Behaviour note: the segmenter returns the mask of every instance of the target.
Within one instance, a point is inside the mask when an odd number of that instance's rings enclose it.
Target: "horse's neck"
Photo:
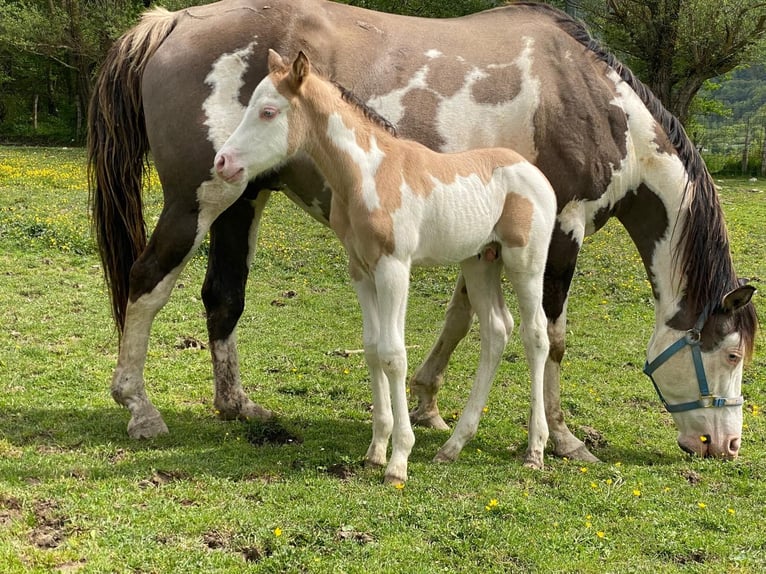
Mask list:
[[[681,206],[683,198],[683,185],[666,185],[656,191],[651,191],[646,185],[641,185],[634,194],[624,199],[617,215],[631,237],[639,253],[651,284],[655,301],[655,314],[658,322],[666,322],[675,315],[683,302],[686,279],[682,266],[683,258],[680,254],[683,239],[680,231],[684,222],[685,214]]]

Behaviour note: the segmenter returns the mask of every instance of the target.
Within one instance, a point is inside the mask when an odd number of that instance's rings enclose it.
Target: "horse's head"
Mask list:
[[[678,443],[681,449],[692,454],[733,459],[738,456],[741,441],[743,399],[741,393],[743,363],[752,349],[755,315],[751,307],[747,308],[755,290],[752,286],[744,285],[728,293],[720,304],[696,317],[681,312],[673,321],[657,326],[649,345],[645,373],[650,376],[661,399],[673,417],[679,430]]]
[[[277,52],[269,50],[268,61],[269,73],[255,88],[241,121],[216,155],[214,165],[219,177],[231,184],[243,184],[261,173],[276,167],[293,155],[301,147],[301,122],[292,120],[293,103],[311,69],[308,59],[301,51],[291,65],[287,64]]]

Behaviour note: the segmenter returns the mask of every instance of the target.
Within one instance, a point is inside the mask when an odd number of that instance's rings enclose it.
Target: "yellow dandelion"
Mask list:
[[[635,489],[632,491],[634,496],[638,497],[641,496],[641,491],[639,489]]]
[[[700,438],[701,442],[705,443],[709,440],[707,436],[703,435],[702,435],[698,438]]]
[[[605,532],[603,531],[598,531],[596,534],[598,538],[603,539],[605,536]]]
[[[278,537],[282,535],[282,532],[281,528],[277,527],[278,528],[275,528],[273,532],[276,537]]]
[[[484,406],[482,410],[482,412],[486,414],[489,410],[488,406]]]
[[[398,490],[403,490],[405,486],[403,482],[399,482],[394,485],[394,487]]]
[[[588,471],[587,467],[580,467],[580,472],[583,473],[587,473]]]
[[[610,478],[608,479],[606,479],[605,482],[607,486],[611,486],[613,484],[613,480]]]
[[[351,372],[350,371],[348,368],[345,368],[343,371],[344,374],[347,375]]]
[[[703,502],[699,502],[698,501],[697,506],[702,509],[706,508],[706,504]]]
[[[732,508],[728,508],[727,511],[729,514],[734,515],[736,511]]]
[[[591,482],[590,484],[591,488],[596,489],[598,488],[598,484],[595,482]]]

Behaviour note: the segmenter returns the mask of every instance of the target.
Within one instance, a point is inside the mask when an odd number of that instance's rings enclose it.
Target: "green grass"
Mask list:
[[[653,323],[651,293],[635,249],[615,221],[587,241],[577,271],[570,306],[569,342],[563,380],[563,405],[574,433],[594,439],[601,464],[586,464],[548,457],[542,473],[523,468],[528,383],[521,345],[515,336],[509,345],[479,430],[456,463],[441,466],[429,462],[447,434],[417,428],[408,484],[401,491],[381,484],[382,472],[361,465],[371,434],[367,372],[362,355],[341,356],[333,350],[361,348],[360,314],[346,277],[345,256],[333,235],[278,194],[267,208],[239,331],[242,377],[250,396],[276,413],[297,439],[286,445],[260,444],[271,430],[216,419],[212,402],[212,377],[206,343],[204,313],[199,294],[205,265],[203,256],[193,258],[154,325],[146,369],[147,390],[167,421],[171,435],[137,443],[127,438],[128,413],[110,400],[109,387],[117,343],[98,260],[89,236],[83,150],[0,148],[0,572],[138,572],[759,572],[766,568],[766,544],[760,527],[766,502],[766,425],[758,407],[766,404],[764,337],[745,373],[745,428],[741,458],[731,463],[689,458],[675,446],[675,427],[640,370]],[[727,179],[719,184],[740,275],[766,278],[766,184]],[[407,332],[411,369],[421,361],[438,332],[457,272],[452,268],[415,271]],[[479,349],[476,328],[455,354],[440,401],[444,415],[457,416],[467,396]],[[161,205],[156,185],[146,198],[149,222],[155,221]]]

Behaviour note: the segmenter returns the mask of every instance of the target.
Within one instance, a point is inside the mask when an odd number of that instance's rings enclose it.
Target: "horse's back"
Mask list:
[[[387,14],[320,0],[302,1],[226,0],[177,12],[176,27],[151,60],[144,76],[144,104],[149,138],[161,174],[188,187],[207,178],[214,151],[237,124],[254,86],[266,73],[266,49],[273,47],[288,58],[303,49],[319,70],[349,88],[397,126],[401,134],[440,151],[456,151],[480,147],[512,147],[544,171],[562,198],[597,197],[607,188],[609,173],[603,166],[618,165],[626,153],[626,113],[613,104],[615,85],[606,79],[606,67],[556,23],[557,13],[545,8],[517,4],[456,19],[426,19]],[[300,193],[301,178],[293,178],[290,183],[297,195],[312,199],[308,193]]]

